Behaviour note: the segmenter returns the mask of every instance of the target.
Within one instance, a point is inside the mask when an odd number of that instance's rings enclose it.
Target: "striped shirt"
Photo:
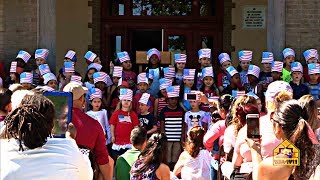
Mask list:
[[[309,92],[313,97],[315,101],[316,99],[316,101],[320,99],[320,83],[316,84],[313,84],[307,83],[304,85],[308,86],[309,90]]]
[[[162,98],[158,98],[158,115],[159,115],[161,111],[164,107],[168,105],[165,99],[163,100]]]
[[[182,137],[182,131],[184,120],[184,110],[179,106],[175,109],[174,110],[167,107],[167,106],[162,109],[162,110],[159,117],[160,121],[164,121],[164,125],[165,133],[167,137],[167,141],[170,142],[180,142]]]

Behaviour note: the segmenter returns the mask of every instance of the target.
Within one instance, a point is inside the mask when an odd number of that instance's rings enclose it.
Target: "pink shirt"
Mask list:
[[[207,132],[204,137],[203,142],[205,147],[210,151],[213,149],[214,142],[217,138],[222,137],[219,140],[219,145],[221,146],[223,142],[223,136],[226,129],[225,122],[225,120],[221,120],[217,122],[207,131]]]

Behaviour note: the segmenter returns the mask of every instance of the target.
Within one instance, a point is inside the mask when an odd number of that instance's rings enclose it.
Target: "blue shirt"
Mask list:
[[[307,83],[304,85],[308,86],[309,90],[309,92],[313,97],[315,101],[319,100],[320,98],[320,83],[316,84],[313,84]]]
[[[177,75],[176,73],[175,79],[176,85],[181,85],[183,82],[183,75]]]
[[[187,109],[185,110],[190,111],[191,109],[191,107],[190,102],[184,99],[184,95],[183,94],[182,100],[183,106]],[[190,89],[186,88],[184,88],[184,93],[189,93],[192,91]]]
[[[291,80],[290,85],[292,87],[293,91],[293,99],[297,99],[297,100],[303,96],[309,94],[309,90],[308,86],[307,86],[303,84],[298,85],[294,83]]]
[[[157,69],[152,69],[154,70],[153,81],[149,91],[151,95],[155,98],[158,98],[158,93],[160,89],[160,85],[159,81],[160,77],[160,73],[159,69],[161,68],[155,68]]]
[[[242,71],[238,74],[240,74],[241,84],[243,85],[247,83],[249,83],[247,75],[247,71]]]

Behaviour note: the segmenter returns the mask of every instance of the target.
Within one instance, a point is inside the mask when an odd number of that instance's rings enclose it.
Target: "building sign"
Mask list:
[[[265,28],[266,20],[266,7],[264,6],[245,6],[243,9],[243,28],[246,29],[263,29]]]
[[[300,166],[300,152],[298,148],[296,146],[286,139],[273,150],[273,165],[277,166],[278,165],[296,166]]]

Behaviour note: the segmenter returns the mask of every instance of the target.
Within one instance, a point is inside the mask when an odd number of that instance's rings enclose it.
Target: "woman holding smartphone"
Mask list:
[[[316,175],[315,172],[318,165],[319,168],[320,160],[320,149],[319,144],[312,129],[307,121],[308,117],[305,109],[295,99],[282,103],[277,110],[271,115],[271,122],[273,123],[274,135],[281,141],[287,139],[299,149],[300,161],[300,166],[294,166],[282,165],[274,166],[274,157],[282,158],[286,158],[289,156],[283,151],[276,156],[267,158],[262,160],[261,145],[263,144],[258,141],[254,141],[251,139],[246,139],[250,147],[252,156],[253,168],[253,179],[291,179],[289,178],[300,179],[319,178],[319,170]]]

